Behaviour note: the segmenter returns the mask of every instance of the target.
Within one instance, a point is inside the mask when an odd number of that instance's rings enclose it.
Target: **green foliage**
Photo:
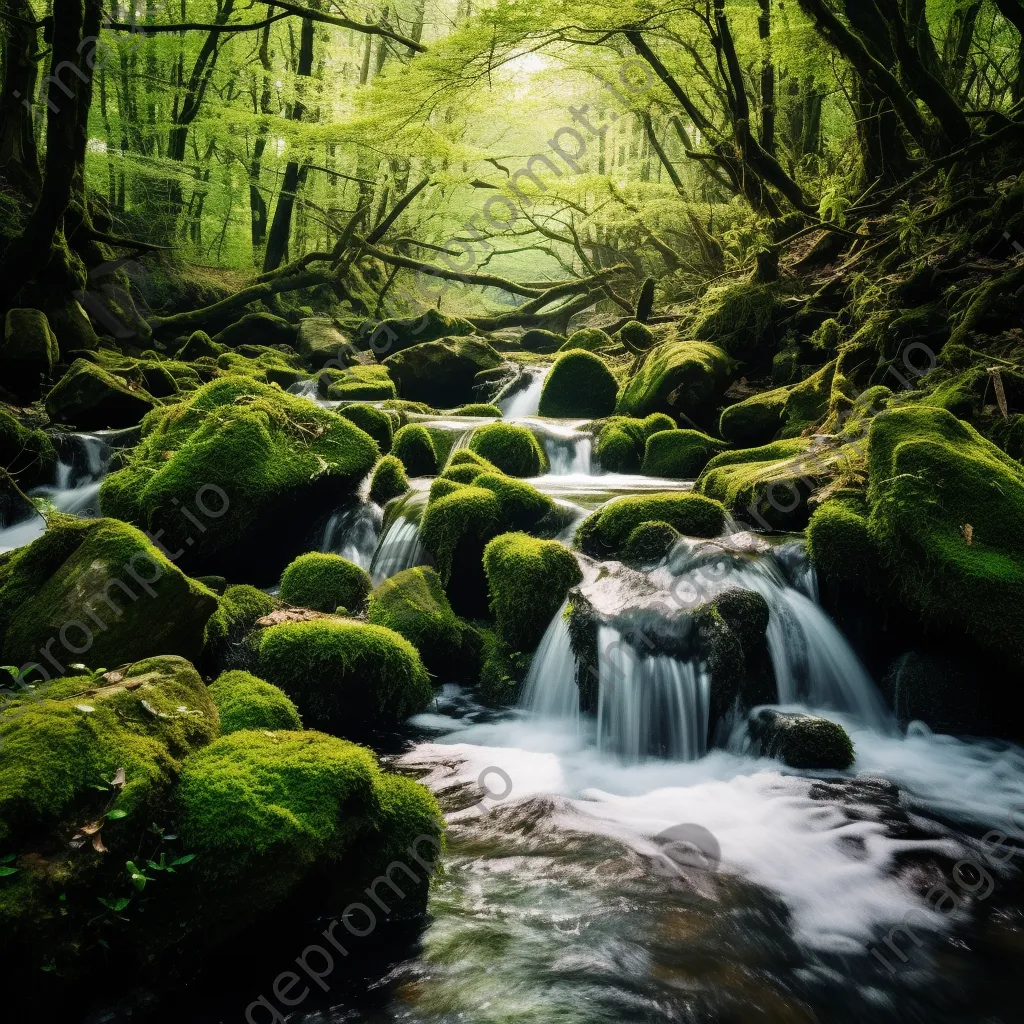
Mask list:
[[[432,439],[427,429],[418,424],[406,424],[395,433],[392,445],[392,454],[402,462],[408,475],[412,477],[434,475],[438,468],[437,457]]]
[[[727,444],[698,431],[672,429],[653,433],[647,438],[641,472],[649,476],[685,479],[695,478],[700,474],[711,458],[727,449]]]
[[[284,624],[266,628],[259,644],[260,675],[281,688],[295,703],[308,727],[354,737],[395,725],[425,709],[433,694],[429,678],[415,647],[397,633],[383,627],[329,618]]]
[[[410,487],[403,463],[396,457],[392,455],[386,455],[376,466],[371,483],[369,494],[371,500],[382,506],[394,498],[406,493]]]
[[[613,500],[589,516],[580,526],[576,535],[576,544],[585,553],[595,557],[615,557],[622,551],[632,531],[645,522],[665,522],[685,536],[708,538],[717,536],[724,530],[726,513],[722,504],[701,495],[685,492],[671,492],[627,497]]]
[[[617,380],[603,360],[592,352],[581,349],[574,349],[559,354],[544,382],[540,398],[539,411],[541,415],[566,418],[577,417],[595,418],[609,415],[614,411],[618,385]]]
[[[478,428],[472,433],[469,444],[470,450],[487,460],[503,473],[519,477],[538,476],[547,467],[547,459],[534,434],[528,428],[506,423],[495,423]]]
[[[209,687],[209,693],[219,713],[222,734],[226,735],[244,730],[302,730],[301,719],[293,702],[280,689],[245,671],[235,670],[222,673]]]
[[[582,573],[575,557],[569,549],[555,541],[538,540],[523,533],[505,533],[488,543],[483,556],[492,612],[495,617],[499,639],[512,650],[532,651],[538,644],[553,616],[565,599],[570,589],[582,580]]]
[[[16,419],[0,408],[0,467],[5,468],[23,490],[51,481],[55,472],[57,461],[57,453],[48,435],[44,431],[24,428]]]
[[[311,552],[300,556],[286,568],[281,580],[280,594],[281,600],[289,604],[324,612],[329,612],[340,606],[356,611],[362,606],[372,587],[372,582],[366,570],[335,554]]]

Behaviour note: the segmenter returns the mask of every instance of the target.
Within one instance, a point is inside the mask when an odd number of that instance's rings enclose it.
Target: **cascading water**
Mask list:
[[[103,478],[107,475],[112,451],[111,446],[103,436],[91,434],[69,434],[58,437],[58,446],[61,456],[57,466],[55,484],[36,487],[31,495],[48,499],[58,511],[84,518],[94,518],[99,516],[99,491]]]
[[[336,512],[327,523],[321,540],[320,551],[339,555],[369,571],[377,546],[382,520],[382,510],[374,503],[367,500]]]
[[[375,585],[406,569],[421,565],[433,565],[432,557],[420,539],[419,526],[429,493],[424,489],[414,488],[396,502],[394,509],[390,513],[390,522],[374,552],[369,571]]]
[[[576,680],[576,659],[573,653],[565,613],[567,604],[563,603],[549,625],[538,647],[525,680],[520,705],[540,717],[578,721],[580,716],[579,692]]]
[[[537,415],[544,382],[548,372],[548,368],[530,367],[525,370],[525,375],[529,375],[529,383],[524,387],[521,380],[513,383],[507,397],[499,396],[496,402],[505,420],[512,420]]]
[[[579,425],[561,423],[536,419],[531,419],[522,424],[533,432],[543,446],[549,462],[549,474],[556,476],[566,476],[573,475],[588,476],[593,474],[592,461],[593,439],[591,434],[581,429]]]

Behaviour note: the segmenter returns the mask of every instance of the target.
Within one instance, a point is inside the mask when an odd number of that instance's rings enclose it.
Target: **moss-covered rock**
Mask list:
[[[382,454],[390,453],[392,447],[394,430],[392,418],[387,412],[369,405],[361,405],[357,404],[338,408],[338,414],[344,418],[349,420],[370,436],[377,444]]]
[[[702,309],[692,328],[693,336],[699,340],[713,343],[724,349],[733,359],[757,362],[774,351],[774,325],[778,309],[775,289],[768,285],[745,282],[711,289],[702,301]]]
[[[294,345],[296,338],[296,327],[288,321],[276,315],[264,312],[245,313],[239,320],[220,331],[213,339],[215,343],[231,348],[235,348],[241,345],[260,345],[264,346],[287,345]]]
[[[470,450],[487,460],[502,472],[517,477],[539,476],[547,467],[547,459],[541,446],[534,434],[525,427],[507,423],[495,423],[478,428],[472,433],[469,444]]]
[[[836,498],[823,503],[812,514],[807,529],[807,551],[820,578],[833,587],[846,588],[852,592],[867,596],[878,592],[881,553],[869,531],[867,508],[861,500]]]
[[[94,667],[113,666],[159,654],[177,654],[195,661],[201,654],[206,623],[217,607],[217,596],[186,576],[137,529],[110,518],[88,521],[53,515],[46,533],[27,547],[17,550],[0,564],[0,623],[4,623],[0,652],[5,661],[21,665],[37,662],[46,677],[65,673],[67,665],[83,661]]]
[[[539,354],[548,354],[558,351],[566,341],[565,336],[551,331],[540,329],[531,329],[524,332],[520,339],[520,346],[527,351]]]
[[[57,340],[44,313],[36,309],[14,308],[7,311],[3,340],[0,344],[0,374],[6,387],[24,401],[39,397],[42,378],[49,377],[60,358]]]
[[[615,409],[618,382],[604,361],[594,353],[581,349],[575,349],[558,355],[544,382],[540,398],[539,411],[542,416],[571,418],[576,417],[598,418],[610,415]]]
[[[686,492],[669,492],[647,495],[632,496],[613,500],[589,516],[580,526],[576,535],[576,545],[585,553],[594,557],[613,557],[621,552],[633,530],[646,522],[666,522],[684,536],[708,538],[720,535],[726,523],[726,512],[722,504],[698,494]]]
[[[624,325],[617,334],[617,338],[627,349],[635,354],[642,354],[653,347],[656,339],[653,333],[646,325],[635,320],[631,320]]]
[[[611,337],[603,330],[592,328],[578,330],[570,335],[558,351],[566,351],[577,349],[593,352],[600,352],[612,347],[613,342]]]
[[[624,415],[643,417],[657,411],[671,415],[678,412],[699,423],[706,422],[716,407],[728,383],[731,363],[726,353],[716,346],[700,342],[668,340],[649,350],[638,368],[625,383],[618,396],[616,411]]]
[[[469,677],[474,667],[479,640],[474,629],[455,615],[445,592],[443,583],[436,571],[428,567],[416,567],[404,570],[380,584],[370,595],[367,616],[370,623],[388,628],[400,634],[416,648],[426,668],[437,679],[443,681],[459,681]]]
[[[522,682],[528,667],[529,656],[510,649],[501,639],[495,629],[483,627],[480,631],[481,643],[481,663],[479,681],[476,694],[485,705],[499,707],[515,703],[519,696]]]
[[[491,610],[495,617],[498,636],[512,650],[531,651],[536,647],[554,615],[565,599],[570,589],[582,580],[582,574],[576,558],[570,550],[556,541],[538,540],[524,533],[505,533],[490,541],[485,550],[483,560],[489,590]]]
[[[785,713],[769,708],[760,708],[752,712],[747,723],[751,737],[760,744],[761,755],[780,759],[791,768],[815,770],[846,770],[854,761],[854,746],[843,726],[824,718],[796,713]]]
[[[880,547],[885,564],[904,603],[934,627],[966,634],[984,651],[1017,666],[1024,665],[1024,651],[1016,624],[1024,620],[1024,506],[1024,467],[945,410],[920,406],[883,412],[872,421],[869,437],[870,487],[870,534]]]
[[[319,386],[322,396],[332,401],[386,401],[398,398],[398,391],[395,383],[385,367],[373,365],[354,365],[342,370],[324,370],[319,379]]]
[[[119,378],[85,359],[76,359],[67,372],[49,392],[44,403],[52,422],[83,430],[128,427],[139,423],[155,404],[154,399],[143,390],[132,390]]]
[[[215,359],[224,352],[224,348],[214,342],[207,333],[197,329],[177,351],[175,358],[184,362],[192,362],[201,358],[210,358]]]
[[[641,471],[644,475],[668,478],[688,479],[697,477],[713,457],[728,449],[728,445],[699,431],[672,429],[657,432],[647,437]]]
[[[228,350],[217,357],[216,365],[227,374],[248,377],[260,383],[273,384],[286,389],[307,379],[308,371],[302,367],[297,357],[286,355],[275,349],[242,346],[239,350]]]
[[[285,570],[281,580],[280,597],[286,603],[328,613],[339,607],[355,611],[362,607],[373,585],[368,573],[361,567],[335,554],[312,552],[297,557]]]
[[[383,364],[397,386],[400,397],[406,400],[427,402],[435,407],[448,408],[462,405],[475,399],[476,375],[483,371],[496,369],[502,365],[503,359],[487,342],[477,338],[448,338],[443,340],[413,346],[386,358]]]
[[[631,531],[621,552],[622,560],[645,563],[660,562],[670,552],[682,535],[669,523],[657,521],[649,521],[641,524]]]
[[[422,425],[410,423],[402,427],[395,433],[392,445],[392,453],[403,465],[407,474],[412,477],[435,475],[438,468],[438,459],[430,433]]]
[[[217,608],[207,623],[204,662],[220,669],[230,669],[251,666],[255,661],[255,653],[249,640],[258,620],[275,610],[277,603],[271,596],[251,585],[242,584],[227,587],[219,600]]]
[[[639,425],[642,421],[624,417],[613,417],[604,423],[599,432],[594,452],[600,467],[604,472],[626,474],[639,472],[645,442]]]
[[[411,347],[443,338],[465,337],[475,333],[476,328],[470,321],[444,314],[430,306],[422,315],[408,318],[394,318],[381,321],[369,336],[369,347],[378,360]]]
[[[104,839],[110,848],[131,841],[139,828],[150,822],[157,803],[167,796],[175,780],[181,758],[212,740],[219,730],[218,712],[204,684],[192,665],[178,657],[161,657],[138,662],[124,671],[94,679],[90,676],[60,678],[6,708],[0,716],[4,770],[0,775],[0,843],[7,850],[45,830],[65,825],[75,829],[113,809],[119,812],[104,828]],[[123,768],[123,782],[112,782]]]
[[[387,628],[331,618],[272,626],[263,631],[259,647],[260,676],[280,687],[293,699],[308,726],[351,737],[365,735],[376,729],[391,727],[426,708],[433,693],[427,673],[415,648],[399,634]]]
[[[711,459],[694,485],[697,492],[719,501],[751,529],[798,530],[806,526],[809,516],[807,502],[814,485],[812,472],[817,463],[808,454],[811,441],[801,438],[773,442],[760,448],[724,452]]]
[[[232,578],[261,582],[274,578],[301,547],[303,534],[322,513],[348,497],[377,461],[378,445],[352,423],[305,400],[246,378],[227,377],[204,386],[180,403],[153,412],[144,422],[142,443],[127,457],[125,467],[104,479],[100,495],[103,512],[149,529],[185,567],[200,566]],[[191,522],[181,509],[187,509],[200,525]]]
[[[299,354],[310,369],[318,370],[327,364],[339,365],[344,363],[352,347],[350,338],[331,320],[319,318],[305,318],[299,322],[295,338],[295,346]]]
[[[370,499],[379,505],[383,506],[389,501],[407,492],[410,487],[403,462],[392,454],[381,459],[374,471],[369,493]]]
[[[502,414],[501,410],[496,406],[491,404],[477,403],[471,403],[452,410],[452,415],[458,416],[496,418],[501,418]]]
[[[244,730],[302,730],[302,722],[295,705],[283,691],[246,671],[236,670],[222,673],[209,687],[209,694],[219,713],[221,733],[225,735]]]
[[[57,462],[57,452],[49,436],[41,430],[30,430],[24,427],[11,415],[0,408],[0,463],[24,491],[38,485],[51,482],[54,478]]]
[[[507,529],[530,531],[555,507],[553,499],[521,480],[511,478],[497,471],[477,473],[470,481],[476,487],[492,491],[498,498],[503,525]],[[453,470],[464,469],[477,468],[466,465]]]

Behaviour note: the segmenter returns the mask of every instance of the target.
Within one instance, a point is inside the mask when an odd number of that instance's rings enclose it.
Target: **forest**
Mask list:
[[[0,948],[16,1018],[88,1024],[345,1021],[432,1024],[892,1021],[988,1024],[1017,1019],[1024,915],[1024,713],[1016,693],[1024,654],[1024,0],[0,0]]]

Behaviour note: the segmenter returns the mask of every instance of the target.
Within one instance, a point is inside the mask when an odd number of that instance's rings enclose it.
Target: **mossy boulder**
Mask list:
[[[38,665],[45,677],[65,673],[67,665],[84,662],[94,667],[114,666],[160,654],[176,654],[196,661],[202,652],[206,623],[217,607],[217,595],[183,574],[140,530],[113,519],[83,520],[54,515],[45,534],[25,548],[19,549],[0,563],[0,622],[5,626],[0,642],[0,655],[7,663]]]
[[[222,673],[209,687],[209,694],[218,711],[221,733],[225,735],[244,730],[302,730],[302,722],[295,705],[281,689],[245,671],[235,670]]]
[[[250,636],[258,620],[274,611],[278,604],[276,600],[258,588],[247,584],[228,586],[219,599],[217,608],[207,623],[204,663],[223,670],[251,666],[255,661],[255,653],[250,642]]]
[[[554,500],[524,481],[509,477],[497,471],[476,473],[470,481],[474,486],[492,491],[498,498],[503,525],[507,529],[530,531],[555,508]],[[467,464],[452,470],[471,469]]]
[[[225,349],[213,341],[207,333],[201,330],[196,330],[176,352],[176,359],[185,362],[191,362],[203,358],[210,358],[215,360]]]
[[[621,556],[624,561],[647,563],[659,562],[665,558],[682,536],[678,530],[669,523],[657,521],[649,521],[641,524],[631,531],[621,552]]]
[[[813,473],[819,464],[810,454],[811,442],[803,437],[775,442],[759,448],[723,452],[711,459],[693,486],[697,492],[723,503],[748,529],[799,530],[806,526],[809,517],[808,500],[815,484]]]
[[[398,392],[394,381],[385,367],[373,365],[355,365],[342,370],[324,370],[319,377],[319,388],[322,396],[332,401],[387,401],[398,397]]]
[[[318,370],[328,364],[343,365],[347,360],[347,355],[351,350],[351,339],[331,320],[319,318],[306,318],[299,322],[295,338],[295,347],[305,363],[311,370]]]
[[[370,595],[367,614],[369,623],[389,628],[401,635],[416,648],[427,670],[440,681],[469,679],[475,664],[480,640],[473,628],[456,616],[449,602],[440,576],[431,567],[416,567],[401,571],[381,584]]]
[[[615,336],[627,350],[640,355],[652,348],[655,343],[655,335],[645,324],[632,320],[623,325]]]
[[[393,440],[394,427],[392,417],[385,411],[369,405],[356,405],[342,406],[337,410],[339,415],[353,423],[370,436],[377,444],[382,454],[390,453]]]
[[[477,428],[471,436],[469,443],[470,450],[487,460],[502,472],[517,477],[539,476],[547,467],[547,460],[543,450],[535,435],[525,427],[507,423],[496,423]]]
[[[527,652],[535,649],[555,613],[564,601],[570,589],[582,580],[582,574],[576,558],[570,550],[556,541],[539,540],[524,533],[505,533],[489,542],[484,552],[483,562],[488,585],[491,609],[495,619],[498,636],[510,649]]]
[[[451,338],[413,346],[386,358],[383,363],[398,389],[399,396],[406,400],[426,402],[437,408],[450,408],[474,401],[477,374],[483,371],[496,369],[504,363],[501,357],[484,339],[471,338]]]
[[[0,408],[0,464],[20,486],[24,490],[53,481],[58,459],[56,450],[49,436],[41,430],[31,430],[24,427],[10,414]]]
[[[388,356],[411,347],[443,338],[465,337],[475,334],[476,328],[470,321],[457,317],[445,315],[432,307],[419,316],[407,318],[394,318],[381,321],[368,336],[368,346],[380,362]]]
[[[402,427],[395,433],[392,444],[392,455],[402,463],[407,474],[412,477],[435,475],[438,468],[437,454],[430,433],[420,424],[410,423]]]
[[[807,770],[846,770],[854,761],[854,747],[845,729],[837,723],[820,717],[796,713],[784,713],[771,708],[760,708],[751,712],[748,721],[749,734],[759,744],[762,755],[779,759],[789,767]]]
[[[643,419],[619,416],[613,416],[590,425],[591,431],[597,430],[595,453],[599,464],[604,471],[616,473],[634,473],[640,470],[647,438],[656,432],[673,429],[675,425],[671,418],[663,414],[653,414]]]
[[[877,594],[883,589],[880,574],[881,552],[870,533],[867,507],[863,501],[852,498],[835,498],[821,504],[811,516],[807,529],[807,551],[820,578],[830,586],[865,596]]]
[[[497,419],[502,417],[502,411],[496,406],[491,404],[481,403],[471,403],[452,410],[452,415],[458,416],[475,417],[493,418]]]
[[[531,329],[524,332],[520,339],[520,347],[532,353],[541,354],[549,354],[557,351],[566,341],[565,336],[551,331],[540,329]]]
[[[668,340],[657,345],[644,356],[640,365],[625,383],[618,396],[616,412],[627,416],[643,417],[655,412],[673,415],[681,413],[702,425],[709,419],[720,400],[729,380],[731,361],[724,351],[716,346],[700,342]]]
[[[339,607],[355,611],[361,608],[372,587],[371,579],[365,569],[335,554],[313,552],[298,556],[285,570],[281,580],[280,599],[289,604],[329,613]]]
[[[711,289],[702,300],[700,313],[692,327],[692,334],[698,340],[710,342],[720,347],[734,359],[746,362],[762,362],[775,351],[775,323],[779,310],[776,290],[769,285],[746,282]]]
[[[231,348],[236,348],[241,345],[258,345],[265,346],[286,345],[293,346],[296,340],[296,326],[279,316],[264,312],[247,313],[234,323],[226,327],[213,337],[213,342]]]
[[[244,346],[236,351],[227,351],[217,357],[216,365],[227,374],[244,376],[261,383],[273,384],[286,389],[306,379],[308,371],[301,367],[297,357],[287,356],[279,351],[272,349]]]
[[[102,511],[150,530],[187,569],[194,566],[243,581],[264,582],[274,578],[301,548],[302,538],[318,517],[350,496],[378,459],[376,442],[351,422],[308,401],[246,378],[227,377],[204,386],[180,403],[153,412],[144,422],[142,442],[127,457],[123,468],[104,479],[100,494]],[[199,526],[187,518],[181,509],[188,509]]]
[[[81,430],[128,427],[138,423],[154,408],[155,400],[142,389],[133,390],[120,378],[85,359],[79,358],[74,361],[68,371],[48,393],[45,402],[47,412],[53,422]]]
[[[613,342],[611,336],[602,330],[594,328],[585,328],[571,334],[558,351],[568,351],[576,349],[592,352],[600,352],[612,347]]]
[[[684,479],[696,478],[712,458],[729,448],[727,444],[699,431],[671,429],[657,432],[647,437],[641,471],[645,475],[658,477]]]
[[[110,818],[102,833],[108,848],[124,850],[170,792],[180,766],[180,759],[211,741],[218,734],[219,718],[211,696],[195,669],[184,659],[165,656],[138,662],[126,670],[94,679],[89,676],[60,678],[8,706],[0,716],[0,739],[4,768],[0,776],[0,844],[8,850],[37,837],[41,830],[74,829],[106,813]],[[123,779],[113,782],[123,768]]]
[[[296,704],[307,726],[350,737],[366,735],[377,729],[392,727],[426,708],[433,694],[428,675],[416,649],[398,633],[383,627],[332,618],[267,627],[259,641],[259,675],[281,688]]]
[[[577,546],[585,553],[594,557],[614,557],[622,551],[633,531],[643,523],[652,522],[667,523],[684,536],[708,538],[720,536],[726,522],[726,510],[720,502],[689,492],[669,492],[647,495],[638,495],[613,500],[585,519],[578,529],[575,540]]]
[[[610,415],[615,409],[618,382],[605,362],[592,352],[576,349],[558,355],[544,382],[539,403],[539,413],[544,416],[568,418],[575,417],[599,418]]]
[[[379,505],[383,506],[389,501],[407,492],[409,488],[409,483],[403,463],[395,455],[386,455],[376,466],[371,483],[369,494],[370,499]]]
[[[945,410],[920,406],[887,411],[873,419],[869,435],[869,528],[902,601],[936,629],[966,634],[982,651],[1016,667],[1024,666],[1024,652],[1017,625],[1024,620],[1024,513],[1024,467]]]
[[[42,378],[49,377],[60,358],[57,340],[44,313],[36,309],[24,308],[14,308],[7,311],[3,339],[0,343],[0,373],[4,386],[8,388],[19,398],[26,401],[39,397]]]

